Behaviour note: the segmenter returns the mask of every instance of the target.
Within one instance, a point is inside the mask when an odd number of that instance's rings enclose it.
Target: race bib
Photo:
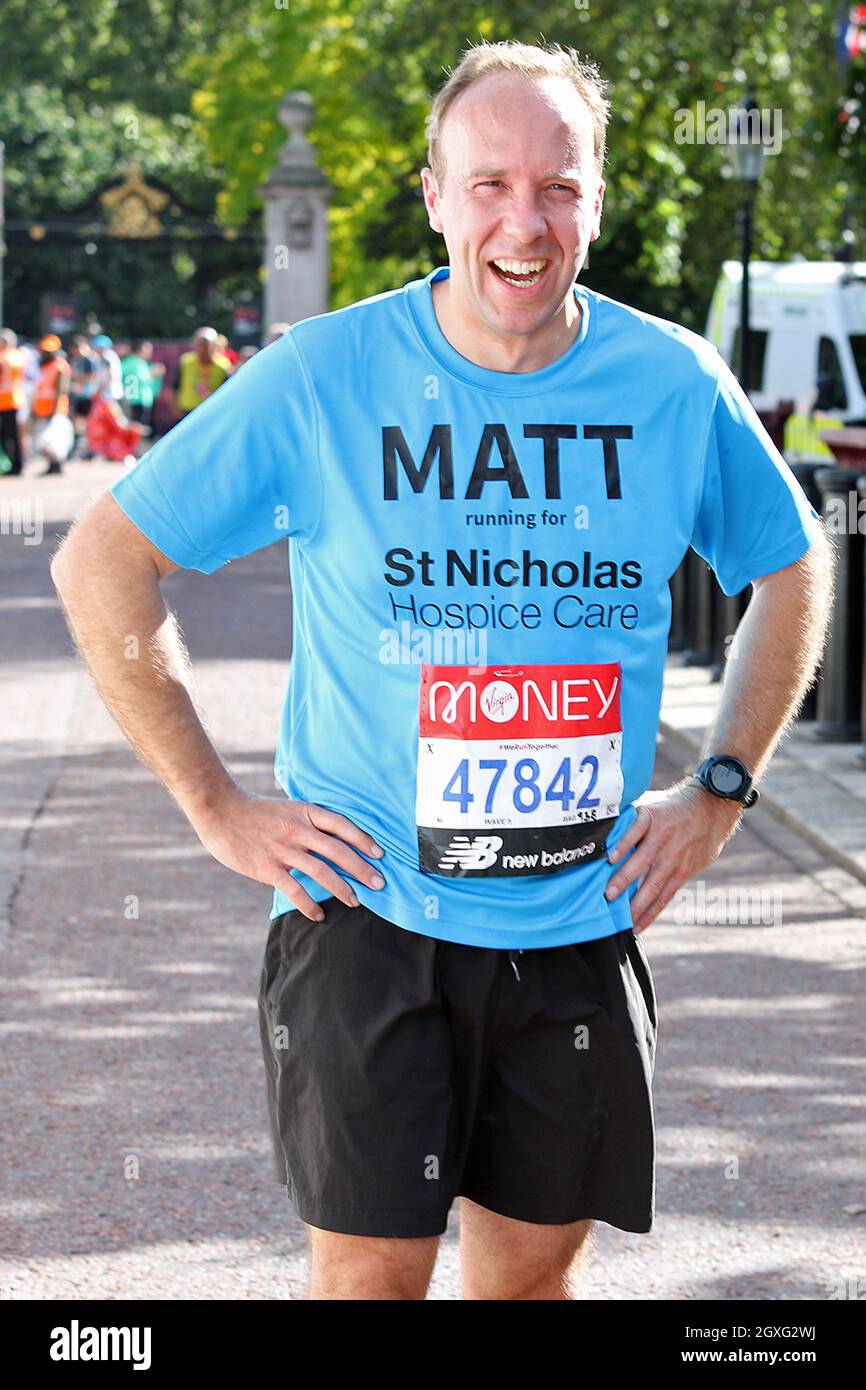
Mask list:
[[[553,664],[495,668],[425,665],[421,666],[416,811],[420,871],[446,877],[503,876],[550,873],[603,857],[607,836],[619,813],[623,786],[621,767],[620,663],[570,665]]]

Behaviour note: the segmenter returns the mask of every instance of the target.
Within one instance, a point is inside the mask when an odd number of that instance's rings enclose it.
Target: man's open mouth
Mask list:
[[[507,259],[494,259],[489,262],[490,266],[497,278],[510,285],[519,288],[532,287],[539,283],[543,277],[550,263],[545,259],[527,261]]]

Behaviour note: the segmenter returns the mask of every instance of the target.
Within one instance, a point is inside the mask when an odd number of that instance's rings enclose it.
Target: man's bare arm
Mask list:
[[[822,534],[798,562],[754,581],[755,592],[738,627],[726,669],[718,711],[703,740],[703,755],[729,753],[742,759],[757,782],[801,704],[823,653],[832,602],[834,565],[833,553],[826,535]],[[741,803],[722,800],[687,778],[661,793],[649,793],[638,805],[638,816],[608,858],[614,864],[629,856],[609,881],[605,895],[612,898],[641,876],[645,876],[630,903],[634,928],[642,931],[660,913],[683,884],[715,860],[736,829],[744,812]]]
[[[737,756],[748,766],[755,781],[764,773],[779,743],[792,724],[816,672],[824,650],[832,605],[835,561],[831,543],[823,535],[798,562],[753,581],[754,592],[732,642],[725,669],[721,698],[715,717],[704,738],[702,756],[724,752]]]
[[[204,730],[191,699],[189,658],[174,615],[166,608],[159,582],[178,569],[129,520],[107,492],[73,525],[51,563],[51,574],[75,641],[106,706],[142,761],[154,772],[193,823],[215,798],[236,786]]]
[[[245,792],[233,779],[203,727],[192,698],[190,661],[176,619],[166,606],[159,582],[179,568],[137,529],[107,492],[72,526],[51,563],[51,575],[77,647],[108,710],[137,753],[176,800],[204,844],[221,863],[253,879],[279,887],[308,916],[318,919],[322,913],[287,868],[299,868],[351,906],[358,902],[350,885],[317,856],[321,855],[374,888],[374,870],[351,847],[376,857],[382,852],[372,839],[346,818],[322,808],[280,798],[257,797]]]

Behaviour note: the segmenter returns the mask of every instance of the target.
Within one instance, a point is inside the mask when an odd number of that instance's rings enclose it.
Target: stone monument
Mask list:
[[[327,311],[329,307],[329,267],[327,207],[334,190],[316,163],[314,152],[304,136],[315,114],[314,102],[306,92],[294,91],[287,94],[279,108],[278,117],[290,135],[279,151],[276,166],[265,184],[257,189],[264,202],[264,263],[266,274],[264,301],[265,329],[274,322],[292,323]]]

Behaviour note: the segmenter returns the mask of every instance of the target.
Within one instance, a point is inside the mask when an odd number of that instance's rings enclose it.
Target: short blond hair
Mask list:
[[[483,42],[468,48],[435,97],[426,124],[428,144],[428,163],[441,189],[445,173],[445,165],[441,141],[443,124],[448,111],[459,96],[482,78],[492,74],[513,74],[527,78],[562,77],[570,81],[589,110],[592,122],[595,165],[599,176],[603,175],[606,152],[606,132],[612,103],[606,95],[608,85],[602,78],[597,64],[588,59],[582,59],[574,49],[557,44],[531,45],[515,41]]]

